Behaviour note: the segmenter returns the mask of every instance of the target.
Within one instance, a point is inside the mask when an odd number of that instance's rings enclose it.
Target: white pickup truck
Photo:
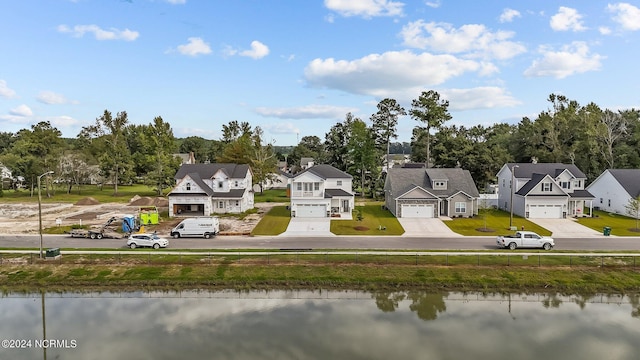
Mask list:
[[[541,236],[531,231],[519,231],[514,234],[506,236],[498,236],[496,240],[497,246],[500,248],[507,248],[514,250],[519,247],[528,248],[541,248],[545,250],[550,250],[555,244],[553,238]]]

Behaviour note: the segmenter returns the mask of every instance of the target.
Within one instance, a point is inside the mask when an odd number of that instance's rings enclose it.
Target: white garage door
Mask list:
[[[562,205],[529,205],[529,218],[562,218]]]
[[[404,204],[401,206],[402,214],[402,218],[434,218],[434,209],[433,205],[419,204]]]
[[[324,204],[298,204],[296,211],[296,217],[315,218],[326,217],[326,208]]]

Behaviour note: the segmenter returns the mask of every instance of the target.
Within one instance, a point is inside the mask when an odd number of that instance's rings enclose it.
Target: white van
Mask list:
[[[200,237],[209,238],[219,233],[219,221],[217,217],[195,217],[191,218],[186,218],[175,227],[171,232],[171,236],[175,238],[186,237]]]

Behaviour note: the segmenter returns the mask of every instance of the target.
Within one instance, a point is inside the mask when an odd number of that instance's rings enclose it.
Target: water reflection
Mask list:
[[[40,349],[0,349],[0,359],[37,359],[45,356],[51,359],[256,359],[388,359],[392,358],[427,359],[489,358],[494,359],[636,359],[640,350],[639,295],[628,296],[536,294],[432,293],[411,290],[391,292],[326,291],[214,292],[207,291],[100,293],[49,293],[43,303],[40,294],[6,294],[0,301],[0,339],[42,339],[46,319],[46,338],[58,340],[76,340],[76,348],[48,348],[46,354]]]

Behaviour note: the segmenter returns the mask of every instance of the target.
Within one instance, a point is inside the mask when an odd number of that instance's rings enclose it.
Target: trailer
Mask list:
[[[79,237],[95,239],[110,238],[122,238],[127,237],[136,230],[135,224],[130,220],[130,217],[124,217],[122,227],[123,231],[122,233],[116,232],[110,225],[115,221],[119,219],[115,217],[111,217],[105,224],[100,227],[89,229],[72,229],[69,233],[71,237]]]

